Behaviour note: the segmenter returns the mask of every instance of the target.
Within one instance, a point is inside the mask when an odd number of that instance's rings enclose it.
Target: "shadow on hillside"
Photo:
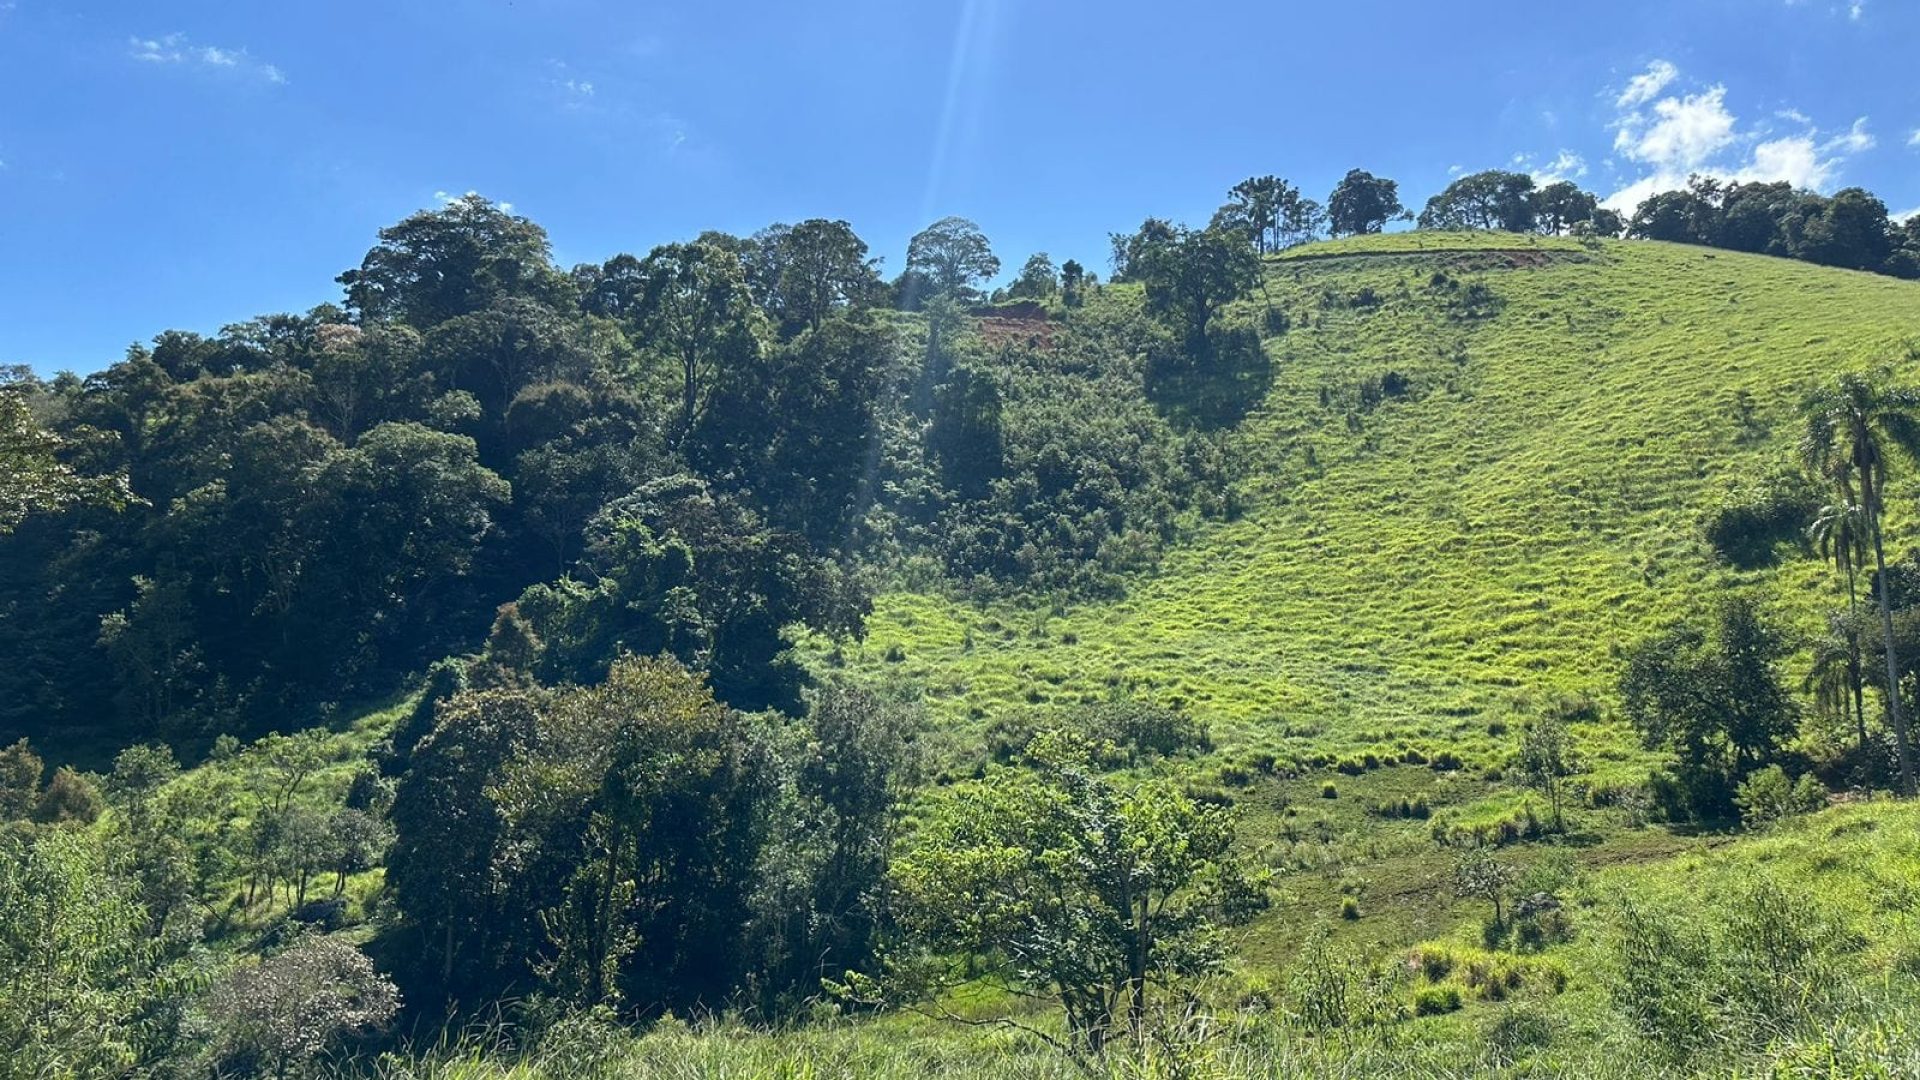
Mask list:
[[[1209,335],[1202,346],[1167,344],[1150,350],[1146,372],[1146,392],[1157,409],[1171,422],[1183,427],[1217,430],[1237,425],[1264,400],[1273,383],[1273,366],[1254,330],[1242,327]]]

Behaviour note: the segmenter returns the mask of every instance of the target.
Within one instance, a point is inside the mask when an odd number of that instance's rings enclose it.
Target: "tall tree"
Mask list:
[[[1227,201],[1215,220],[1243,231],[1259,252],[1265,253],[1280,250],[1286,225],[1285,215],[1291,208],[1296,214],[1300,199],[1300,192],[1285,180],[1269,175],[1247,178],[1230,189]]]
[[[936,293],[947,293],[969,300],[977,295],[976,284],[999,274],[1000,262],[992,251],[990,243],[974,222],[952,215],[927,227],[910,240],[907,256],[907,272],[922,274]]]
[[[124,479],[83,477],[59,456],[64,441],[41,425],[33,413],[30,395],[39,385],[23,367],[0,367],[0,537],[10,533],[29,513],[58,510],[80,501],[100,501],[123,504],[129,496]]]
[[[882,287],[877,270],[878,260],[868,258],[868,248],[845,220],[810,219],[770,234],[764,253],[747,265],[749,283],[762,293],[761,299],[789,337],[803,327],[819,331],[823,319],[836,310],[863,307],[873,302]]]
[[[1535,223],[1534,182],[1529,175],[1499,170],[1492,170],[1459,177],[1440,193],[1431,197],[1419,217],[1419,227],[1429,229],[1458,229],[1501,230],[1519,232],[1530,231]]]
[[[1260,263],[1252,248],[1241,239],[1218,229],[1197,230],[1175,229],[1170,239],[1145,246],[1129,272],[1144,282],[1147,304],[1152,311],[1171,320],[1185,335],[1191,352],[1204,345],[1210,324],[1221,307],[1247,294],[1260,279]]]
[[[1378,177],[1361,169],[1353,169],[1346,174],[1329,196],[1327,208],[1329,230],[1334,236],[1379,233],[1389,221],[1402,217],[1406,213],[1398,198],[1397,181]]]
[[[1060,290],[1060,274],[1046,252],[1038,252],[1028,258],[1014,282],[1007,288],[1007,295],[1011,298],[1050,301]]]
[[[683,439],[697,424],[717,368],[749,361],[760,349],[755,309],[741,260],[733,253],[707,243],[663,245],[650,253],[638,269],[640,293],[635,306],[635,324],[643,340],[679,365],[681,377],[680,435]]]
[[[476,194],[454,199],[439,211],[421,211],[379,233],[379,243],[367,253],[360,267],[340,275],[348,306],[365,321],[397,320],[423,328],[455,316],[483,310],[504,297],[518,296],[557,305],[568,296],[568,280],[552,265],[549,238],[539,226]]]
[[[1848,612],[1846,620],[1836,620],[1835,626],[1846,643],[1848,695],[1852,700],[1858,743],[1863,751],[1866,741],[1861,654],[1859,635],[1857,576],[1869,556],[1869,533],[1863,507],[1851,502],[1840,502],[1823,506],[1807,531],[1820,555],[1830,560],[1845,582],[1848,596]]]
[[[1897,449],[1912,457],[1920,454],[1920,393],[1890,384],[1888,372],[1872,378],[1850,372],[1808,401],[1801,455],[1810,474],[1831,486],[1842,503],[1859,505],[1874,558],[1884,644],[1887,704],[1896,739],[1902,793],[1912,795],[1915,790],[1908,725],[1900,688],[1901,676],[1885,560],[1883,529],[1885,488],[1889,478],[1891,454]]]
[[[1596,197],[1569,181],[1561,180],[1541,187],[1533,193],[1532,200],[1536,225],[1543,232],[1553,235],[1559,235],[1570,230],[1578,223],[1592,221],[1598,206]]]
[[[901,969],[922,977],[907,984],[923,991],[961,973],[959,958],[987,957],[988,976],[1022,997],[1051,997],[1064,1009],[1072,1052],[1097,1055],[1115,1035],[1142,1030],[1150,991],[1214,969],[1224,960],[1220,930],[1248,919],[1266,904],[1264,879],[1233,854],[1234,828],[1229,810],[1195,800],[1166,779],[1128,784],[1097,774],[1084,741],[1048,732],[1030,749],[1036,770],[995,770],[981,780],[957,786],[930,809],[893,871],[902,928],[925,967]],[[855,979],[855,989],[880,990],[873,983]]]

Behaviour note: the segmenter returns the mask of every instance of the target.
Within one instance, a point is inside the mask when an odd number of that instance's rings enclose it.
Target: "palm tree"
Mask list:
[[[1816,638],[1812,647],[1813,662],[1802,688],[1813,696],[1815,705],[1823,716],[1849,718],[1855,721],[1857,745],[1864,751],[1867,737],[1862,704],[1860,656],[1857,628],[1849,619],[1837,612],[1829,612],[1829,633]]]
[[[1888,453],[1894,446],[1920,458],[1920,395],[1909,389],[1890,386],[1884,372],[1875,381],[1852,373],[1840,376],[1833,386],[1815,395],[1808,405],[1806,433],[1800,448],[1809,473],[1831,485],[1845,503],[1859,504],[1874,558],[1887,673],[1887,702],[1896,740],[1902,793],[1914,794],[1914,778],[1906,716],[1899,689],[1900,678],[1883,544],[1884,491],[1888,480]]]
[[[1868,557],[1868,532],[1863,507],[1848,499],[1822,507],[1807,533],[1822,557],[1831,560],[1846,582],[1849,603],[1846,621],[1832,618],[1830,628],[1846,642],[1846,674],[1856,726],[1858,746],[1864,752],[1867,737],[1863,701],[1863,678],[1859,635],[1857,573]],[[1834,711],[1845,713],[1845,701],[1836,699],[1840,707]],[[1832,703],[1822,701],[1823,708]]]

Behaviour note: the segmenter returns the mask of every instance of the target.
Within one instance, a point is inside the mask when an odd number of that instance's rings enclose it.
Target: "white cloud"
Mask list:
[[[1543,186],[1565,180],[1577,180],[1585,176],[1588,170],[1584,157],[1570,150],[1562,149],[1554,159],[1546,163],[1525,166],[1538,185]]]
[[[1889,214],[1889,220],[1894,223],[1901,223],[1915,217],[1920,216],[1920,205],[1902,211],[1894,212]]]
[[[1655,100],[1651,118],[1639,112],[1630,113],[1620,120],[1613,149],[1628,158],[1666,170],[1690,170],[1700,166],[1733,142],[1735,119],[1725,106],[1725,86],[1715,86],[1699,94]]]
[[[1909,147],[1920,148],[1920,127],[1911,132],[1906,143]]]
[[[1850,129],[1828,141],[1825,148],[1831,151],[1846,153],[1858,153],[1873,149],[1877,141],[1866,129],[1867,117],[1862,117],[1855,120]]]
[[[1619,160],[1642,167],[1603,202],[1608,207],[1628,213],[1654,193],[1680,188],[1696,173],[1746,182],[1788,182],[1798,187],[1823,190],[1838,178],[1847,158],[1874,148],[1876,141],[1863,116],[1838,133],[1823,133],[1801,112],[1788,108],[1773,113],[1774,118],[1802,129],[1795,132],[1776,132],[1766,123],[1744,128],[1727,104],[1726,86],[1716,84],[1694,92],[1681,91],[1664,96],[1658,95],[1680,75],[1676,68],[1657,64],[1616,99],[1621,111],[1614,123],[1614,149]],[[1637,87],[1656,83],[1660,86],[1648,97]],[[1656,73],[1660,78],[1641,84]]]
[[[1630,108],[1651,100],[1661,92],[1678,74],[1677,67],[1668,61],[1656,59],[1649,66],[1646,72],[1634,77],[1616,99],[1616,108]]]
[[[280,85],[288,80],[276,66],[254,59],[245,48],[229,49],[208,45],[194,45],[185,34],[176,32],[150,39],[136,37],[129,39],[129,55],[137,60],[158,65],[179,65],[229,70]]]
[[[1744,182],[1762,182],[1787,181],[1797,188],[1824,188],[1837,171],[1839,161],[1834,158],[1823,158],[1812,137],[1803,135],[1765,141],[1754,146],[1751,161],[1733,173],[1732,179]]]

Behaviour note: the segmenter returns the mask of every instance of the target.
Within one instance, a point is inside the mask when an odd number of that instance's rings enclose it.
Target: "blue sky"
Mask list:
[[[225,323],[338,298],[332,277],[358,262],[379,228],[448,194],[477,189],[544,224],[564,265],[647,248],[710,228],[741,232],[811,216],[846,217],[896,272],[912,232],[948,212],[977,219],[1011,269],[1036,249],[1105,270],[1106,236],[1152,214],[1201,223],[1236,179],[1277,172],[1319,197],[1351,166],[1396,178],[1413,208],[1460,170],[1517,166],[1627,200],[1698,171],[1821,187],[1867,186],[1898,212],[1920,208],[1919,4],[1904,0],[1623,0],[1605,3],[1188,2],[1012,0],[878,0],[649,4],[576,0],[209,3],[0,1],[0,361],[91,372],[166,327],[212,332]]]

